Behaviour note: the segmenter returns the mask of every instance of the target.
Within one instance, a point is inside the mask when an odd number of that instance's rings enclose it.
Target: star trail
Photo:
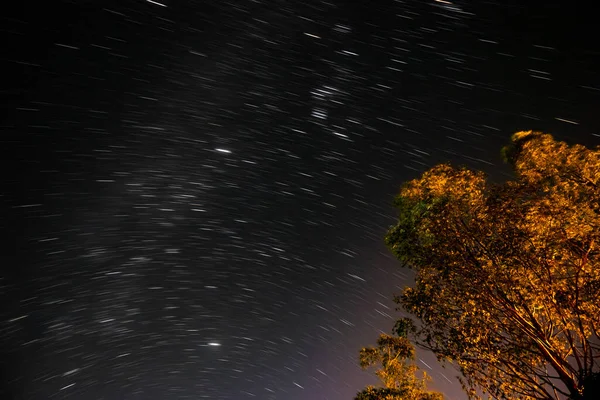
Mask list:
[[[0,345],[4,399],[185,399],[346,400],[375,378],[358,366],[358,350],[374,342],[380,332],[389,332],[400,315],[391,299],[412,279],[383,245],[383,236],[396,217],[391,203],[401,184],[443,161],[483,170],[498,181],[511,177],[498,152],[516,130],[540,129],[572,143],[597,144],[600,139],[600,59],[590,15],[565,4],[524,5],[519,2],[415,1],[345,1],[237,0],[213,2],[163,0],[83,1],[59,0],[2,15],[2,31],[5,36],[2,135],[5,164],[1,201],[5,252],[0,275]],[[432,387],[444,392],[448,399],[465,399],[451,367],[442,369],[430,354],[421,353],[420,364],[433,378]]]

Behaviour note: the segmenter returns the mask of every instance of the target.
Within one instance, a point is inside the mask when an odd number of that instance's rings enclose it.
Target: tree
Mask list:
[[[377,347],[371,347],[363,348],[360,352],[360,365],[364,369],[377,365],[381,367],[375,372],[385,387],[377,388],[369,386],[357,394],[355,400],[443,400],[442,394],[425,390],[428,377],[423,370],[422,377],[417,376],[419,369],[414,363],[414,347],[407,337],[408,330],[412,329],[412,325],[406,320],[399,320],[394,329],[398,336],[393,336],[385,334],[380,335],[377,342]]]
[[[504,158],[513,168],[516,178],[503,184],[490,184],[481,172],[444,165],[437,166],[402,187],[394,203],[399,210],[399,220],[386,234],[386,243],[399,260],[417,272],[415,287],[407,287],[395,300],[407,311],[417,317],[421,324],[414,336],[417,343],[433,351],[439,359],[454,363],[462,374],[461,382],[471,399],[479,399],[482,392],[495,399],[591,399],[598,390],[598,373],[600,369],[600,165],[600,146],[590,150],[580,145],[570,146],[546,134],[530,131],[513,134],[510,145],[503,149]]]

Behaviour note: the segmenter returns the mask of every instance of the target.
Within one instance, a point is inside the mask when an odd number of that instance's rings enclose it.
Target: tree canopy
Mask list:
[[[363,348],[360,352],[360,366],[365,369],[378,364],[376,374],[384,386],[379,388],[368,386],[356,395],[355,400],[443,400],[442,394],[426,390],[427,375],[414,364],[415,348],[407,337],[408,330],[413,326],[406,320],[399,320],[395,328],[397,335],[380,334],[376,347]]]
[[[417,272],[415,287],[407,287],[395,300],[419,321],[414,337],[417,343],[433,351],[439,359],[455,364],[462,374],[461,383],[471,398],[476,399],[483,393],[494,399],[597,399],[600,364],[600,146],[593,149],[557,141],[551,135],[529,131],[516,133],[502,154],[514,171],[515,179],[501,184],[489,183],[482,172],[440,164],[402,187],[394,203],[399,211],[398,223],[386,234],[386,243],[399,260]]]

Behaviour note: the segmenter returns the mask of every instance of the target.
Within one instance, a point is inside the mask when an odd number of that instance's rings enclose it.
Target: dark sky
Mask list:
[[[385,248],[382,237],[396,216],[391,202],[401,183],[446,160],[484,170],[496,181],[510,176],[498,153],[514,131],[532,129],[550,132],[560,139],[591,145],[600,142],[600,66],[595,17],[590,10],[539,2],[353,1],[232,0],[228,1],[120,0],[27,2],[14,15],[4,11],[1,26],[4,44],[0,63],[3,69],[1,146],[4,162],[1,204],[5,248],[0,276],[0,358],[6,399],[215,399],[349,400],[372,378],[357,367],[358,349],[374,342],[381,331],[389,332],[398,316],[391,299],[411,279]],[[462,399],[453,369],[441,370],[426,354],[418,361],[450,399]]]

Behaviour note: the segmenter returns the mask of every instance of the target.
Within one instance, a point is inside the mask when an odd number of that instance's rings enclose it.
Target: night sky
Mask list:
[[[1,25],[4,46],[0,57],[3,73],[1,146],[4,162],[0,220],[4,235],[0,280],[0,352],[2,399],[82,399],[349,400],[374,377],[358,367],[358,349],[374,343],[380,332],[390,332],[398,313],[391,299],[412,279],[383,245],[384,232],[396,220],[392,200],[401,183],[444,161],[484,170],[496,182],[511,177],[498,152],[514,131],[533,129],[554,134],[559,139],[595,146],[600,140],[600,47],[595,40],[597,17],[588,10],[537,2],[511,1],[352,1],[232,0],[226,1],[120,0],[25,2],[17,12],[4,10]],[[463,399],[453,369],[441,369],[426,353],[417,360],[450,399]]]

